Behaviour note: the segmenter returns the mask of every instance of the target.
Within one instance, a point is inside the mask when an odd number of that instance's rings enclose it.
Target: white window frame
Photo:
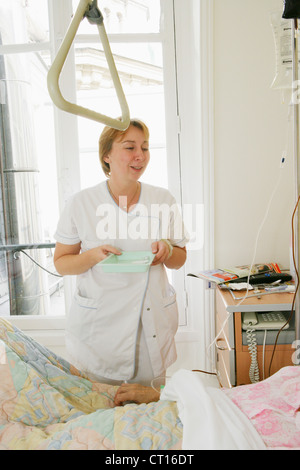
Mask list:
[[[74,155],[79,155],[77,120],[75,116],[64,113],[54,106],[54,121],[56,140],[56,150],[57,176],[60,183],[58,186],[60,207],[66,201],[71,194],[79,190],[80,175],[79,172],[79,158],[74,160]],[[67,29],[72,16],[72,0],[49,0],[48,4],[50,36],[50,42],[34,44],[22,44],[0,45],[0,54],[15,54],[46,50],[50,51],[52,58],[54,58]],[[56,349],[64,346],[64,335],[66,316],[38,316],[34,315],[22,316],[13,316],[13,315],[6,318],[14,325],[31,335],[36,339],[49,347],[53,345]],[[69,100],[74,100],[75,92],[74,57],[71,51],[68,57],[64,70],[65,74],[60,86],[62,91]],[[64,282],[67,291],[70,291],[74,282],[69,276]],[[66,304],[66,309],[68,306],[69,299],[67,295]]]
[[[176,64],[168,63],[165,69],[166,95],[167,145],[169,156],[168,166],[170,170],[170,189],[181,204],[197,204],[200,200],[204,207],[204,228],[202,249],[189,251],[187,261],[175,278],[179,286],[185,285],[185,298],[180,300],[186,304],[179,305],[186,310],[186,324],[180,327],[176,336],[176,342],[199,343],[198,357],[203,367],[211,368],[214,361],[214,350],[209,347],[215,335],[214,308],[214,289],[207,289],[207,285],[202,281],[187,277],[187,273],[214,268],[214,179],[213,88],[213,22],[214,0],[189,0],[189,10],[186,0],[172,0],[174,21],[168,25],[174,28],[174,45],[167,44],[165,51],[167,55],[166,60],[174,58]],[[202,164],[195,167],[195,152]],[[179,165],[175,167],[173,158],[174,154],[179,160]],[[176,81],[172,80],[169,74],[174,74]],[[177,134],[178,146],[174,138]],[[171,37],[170,31],[167,37]],[[194,62],[193,57],[198,58]]]

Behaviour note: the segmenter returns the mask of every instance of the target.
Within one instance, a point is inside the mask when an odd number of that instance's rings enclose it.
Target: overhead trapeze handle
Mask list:
[[[80,0],[77,10],[48,73],[47,78],[47,84],[49,93],[52,100],[57,107],[67,112],[102,123],[110,127],[120,130],[125,130],[129,127],[130,121],[130,115],[128,106],[116,67],[110,47],[103,20],[103,16],[97,6],[97,0]],[[64,64],[80,24],[84,16],[92,23],[97,25],[108,66],[111,75],[121,109],[122,119],[115,119],[105,115],[69,102],[63,97],[59,87],[59,78]]]

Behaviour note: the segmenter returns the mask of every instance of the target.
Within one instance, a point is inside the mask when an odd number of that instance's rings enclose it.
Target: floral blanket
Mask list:
[[[210,425],[206,409],[199,419],[195,419],[201,396],[192,385],[195,382],[185,380],[181,385],[184,389],[183,397],[189,402],[185,410],[185,419],[190,408],[191,414],[183,429],[182,410],[179,398],[172,394],[172,380],[166,387],[169,391],[169,398],[162,398],[159,402],[141,405],[129,404],[122,407],[114,407],[114,397],[117,387],[90,381],[85,375],[66,361],[36,342],[6,321],[0,318],[0,450],[175,450],[185,448],[183,444],[189,429],[193,429],[193,439],[198,435],[197,447],[207,433]],[[252,425],[268,449],[300,449],[300,366],[284,367],[270,378],[256,384],[246,385],[230,389],[207,388],[207,394],[212,406],[216,408],[215,394],[220,401],[222,395],[226,396],[228,401],[226,409],[230,408],[233,421],[231,432],[239,432],[239,426],[235,424],[240,412],[246,420],[247,427]],[[214,414],[216,427],[221,432],[222,413]],[[188,371],[178,371],[178,373],[192,373]],[[189,438],[187,446],[193,441]]]
[[[161,401],[154,403],[141,405],[129,404],[122,407],[115,407],[113,400],[117,387],[91,382],[77,369],[36,342],[6,321],[0,318],[0,450],[120,450],[127,449],[158,450],[181,449],[182,425],[178,417],[176,402]]]
[[[289,366],[283,368],[265,380],[254,384],[241,386],[223,391],[232,401],[249,419],[261,437],[268,449],[300,449],[300,366]]]

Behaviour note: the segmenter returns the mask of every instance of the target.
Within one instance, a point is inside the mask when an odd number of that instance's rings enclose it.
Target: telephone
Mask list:
[[[282,312],[266,312],[257,314],[256,312],[249,312],[243,313],[242,322],[242,329],[245,330],[251,329],[258,330],[278,330],[284,327],[283,329],[287,329],[289,326],[288,322],[286,325],[286,318]]]
[[[274,330],[287,329],[289,326],[283,313],[281,312],[266,312],[257,314],[256,312],[246,312],[242,314],[242,329],[246,331],[247,341],[249,353],[251,357],[251,362],[249,372],[249,376],[251,383],[255,383],[259,381],[259,369],[257,357],[257,351],[256,330],[264,330],[263,364],[263,379],[264,377],[264,362],[265,342],[268,329],[269,330]]]

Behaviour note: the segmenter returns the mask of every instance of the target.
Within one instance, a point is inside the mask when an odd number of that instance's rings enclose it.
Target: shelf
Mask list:
[[[237,386],[250,383],[249,371],[251,360],[246,339],[246,334],[242,329],[242,313],[251,311],[258,312],[283,311],[287,319],[290,315],[292,304],[293,294],[287,293],[282,293],[272,294],[264,296],[247,298],[241,303],[233,298],[230,292],[217,288],[216,291],[216,334],[219,335],[216,343],[217,361],[217,368],[220,374],[221,382],[224,387]],[[292,345],[295,338],[295,319],[293,315],[291,320],[289,329],[283,330],[280,334],[274,355],[273,356],[274,344],[278,331],[268,331],[267,336],[266,345],[263,347],[264,335],[264,331],[257,331],[257,340],[258,344],[257,349],[260,374],[260,379],[267,377],[269,370],[269,365],[272,357],[271,375],[282,367],[293,365],[292,358],[295,351]]]

